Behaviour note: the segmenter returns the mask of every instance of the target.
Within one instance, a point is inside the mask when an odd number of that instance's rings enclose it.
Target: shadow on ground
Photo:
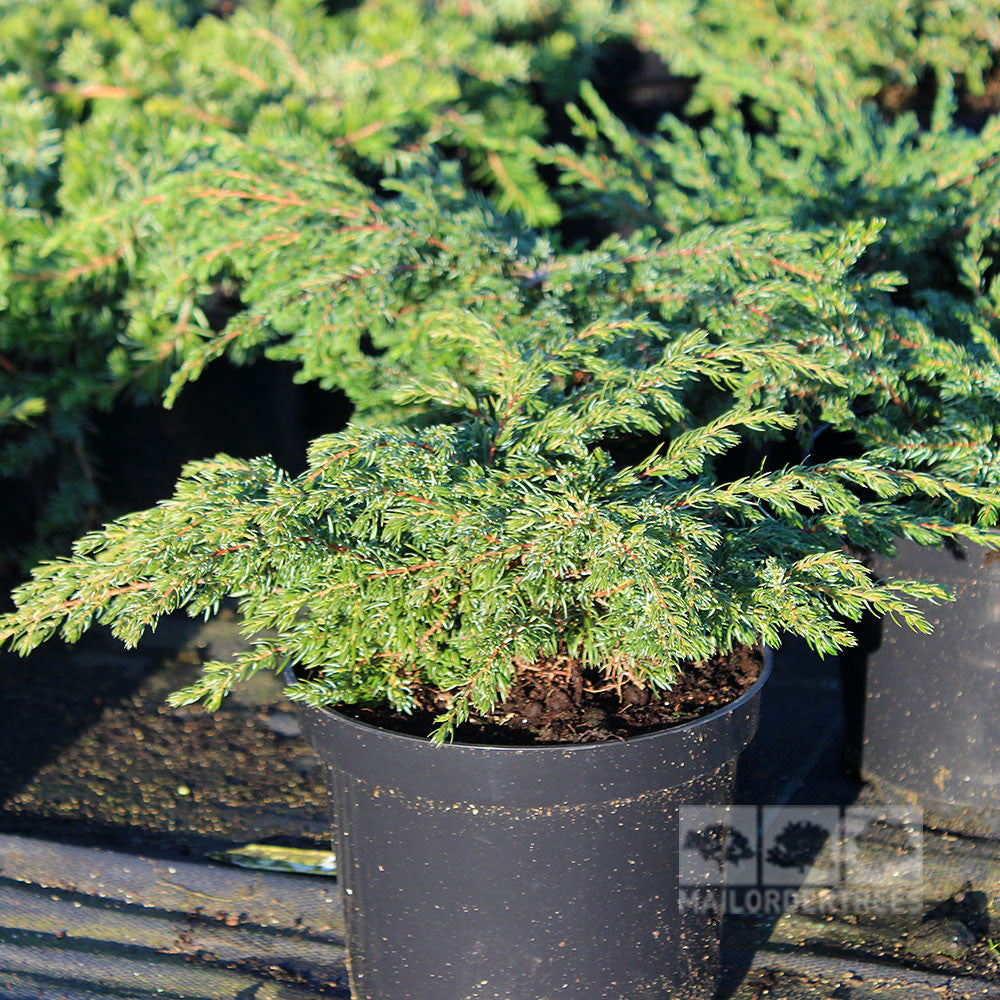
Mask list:
[[[55,642],[26,659],[10,654],[0,655],[0,702],[4,707],[4,723],[0,730],[0,808],[15,796],[47,765],[56,760],[98,721],[107,708],[120,704],[130,697],[157,666],[158,656],[147,653],[124,654],[107,640],[90,637],[72,651]],[[198,627],[192,622],[189,629],[176,629],[173,638],[177,645],[175,650],[159,650],[167,656],[177,653]]]
[[[921,887],[905,912],[843,912],[834,904],[829,912],[727,913],[723,925],[723,974],[716,1000],[740,1000],[767,995],[795,1000],[824,1000],[828,998],[908,1000],[941,997],[1000,997],[1000,963],[992,946],[1000,933],[1000,881],[1000,843],[923,830]],[[783,807],[774,823],[797,818],[790,810],[805,810],[797,817],[808,819],[808,807],[878,807],[874,791],[851,775],[853,729],[845,726],[840,667],[836,659],[821,660],[799,642],[789,642],[776,657],[774,673],[764,692],[760,732],[740,761],[735,800],[738,805],[761,806],[765,835],[771,807]],[[808,890],[823,865],[836,866],[839,838],[818,836],[809,846],[810,860],[800,874],[793,865],[782,872],[782,890]],[[874,839],[858,841],[868,860],[893,868],[898,854],[895,843]],[[738,892],[730,900],[738,908],[747,898]]]
[[[291,704],[282,699],[282,683],[272,674],[261,674],[243,686],[214,714],[195,706],[173,709],[166,704],[167,694],[191,682],[203,657],[225,659],[246,646],[232,612],[225,612],[206,624],[173,615],[138,650],[126,653],[116,641],[94,634],[72,650],[39,650],[26,660],[12,659],[0,675],[0,699],[16,708],[0,734],[0,831],[163,857],[194,857],[247,841],[267,841],[310,846],[329,845],[329,801],[320,764],[300,739]]]

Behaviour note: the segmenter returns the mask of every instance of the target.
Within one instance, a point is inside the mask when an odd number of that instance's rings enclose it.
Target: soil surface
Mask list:
[[[544,743],[577,743],[619,740],[675,726],[706,716],[741,696],[758,679],[764,662],[761,651],[739,646],[732,653],[721,654],[699,664],[683,665],[675,683],[668,691],[657,691],[631,683],[612,683],[597,670],[585,669],[571,659],[552,660],[529,666],[519,665],[517,680],[507,697],[491,714],[475,714],[456,730],[455,742],[496,745],[534,745]],[[433,730],[436,718],[448,708],[450,695],[424,685],[414,691],[419,708],[406,716],[385,704],[373,706],[339,705],[336,710],[360,721],[399,732],[426,737]]]
[[[0,730],[0,832],[159,857],[191,858],[255,840],[329,849],[329,800],[324,768],[299,736],[294,706],[282,697],[284,684],[272,673],[259,673],[213,714],[198,706],[170,708],[166,694],[194,681],[205,658],[229,658],[247,647],[235,617],[225,611],[207,625],[180,615],[170,616],[136,651],[124,652],[120,643],[97,629],[73,649],[52,642],[25,659],[0,655],[0,703],[6,710]]]

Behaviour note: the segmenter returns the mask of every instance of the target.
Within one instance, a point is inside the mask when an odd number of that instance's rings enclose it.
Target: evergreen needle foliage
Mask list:
[[[188,465],[171,500],[121,519],[77,542],[73,558],[44,562],[15,594],[17,610],[0,619],[0,639],[24,654],[57,631],[70,642],[99,621],[129,645],[176,608],[209,613],[227,596],[235,597],[253,650],[227,663],[206,663],[200,680],[173,699],[216,705],[235,682],[262,668],[295,667],[304,679],[291,688],[292,696],[315,705],[386,701],[403,712],[411,707],[414,684],[429,684],[452,697],[434,736],[443,741],[473,710],[490,711],[504,698],[518,672],[546,657],[572,657],[614,679],[667,688],[683,667],[741,643],[777,643],[790,632],[826,653],[853,642],[842,621],[874,610],[928,628],[914,601],[944,599],[941,588],[918,582],[873,582],[843,542],[886,550],[897,536],[929,544],[960,536],[987,542],[1000,505],[997,491],[857,459],[725,478],[715,471],[717,460],[747,435],[790,427],[793,415],[733,400],[733,392],[765,371],[787,376],[804,366],[795,354],[759,344],[717,346],[704,330],[677,331],[656,321],[607,317],[578,324],[572,306],[552,297],[534,341],[518,341],[469,311],[438,332],[443,346],[474,342],[480,364],[466,373],[418,378],[398,391],[424,403],[439,420],[422,428],[355,428],[314,441],[307,471],[291,479],[267,459],[240,461],[223,456]],[[661,444],[637,462],[616,461],[608,444],[625,426],[660,432]],[[947,514],[961,504],[976,509],[979,523],[957,522]],[[814,377],[838,381],[836,369],[807,358]],[[712,417],[697,416],[708,398],[716,401]]]
[[[989,118],[978,135],[952,124],[955,107],[951,92],[941,92],[930,127],[923,128],[914,114],[903,114],[890,123],[874,103],[851,97],[840,74],[823,75],[809,92],[791,84],[758,89],[758,99],[774,114],[774,130],[752,135],[733,122],[696,129],[675,117],[666,115],[654,137],[635,136],[619,122],[588,83],[582,89],[589,115],[570,109],[585,152],[559,147],[556,162],[562,167],[570,198],[583,212],[600,208],[615,225],[647,225],[669,234],[702,222],[730,222],[747,218],[783,218],[802,228],[884,219],[883,231],[869,256],[869,265],[902,272],[919,298],[922,289],[954,286],[956,293],[987,294],[997,251],[1000,197],[1000,117]]]
[[[846,347],[845,381],[835,389],[806,381],[760,387],[773,404],[794,407],[802,416],[801,435],[807,443],[826,426],[846,433],[879,460],[931,468],[978,481],[999,482],[1000,400],[998,396],[1000,285],[997,275],[1000,243],[1000,118],[990,118],[978,136],[954,126],[951,96],[942,92],[930,127],[924,130],[911,114],[889,123],[875,106],[850,96],[841,79],[823,76],[812,94],[792,85],[754,91],[774,113],[775,131],[751,136],[733,122],[698,130],[668,115],[654,136],[637,135],[618,120],[589,86],[582,91],[587,113],[571,109],[582,150],[562,145],[538,154],[561,169],[568,203],[581,217],[608,219],[613,226],[664,239],[695,226],[748,220],[816,232],[842,229],[857,240],[858,254],[843,280],[856,296],[855,309],[830,308],[821,340]]]
[[[589,64],[606,16],[599,5],[540,22],[529,8],[518,18],[471,18],[460,10],[399,0],[372,0],[332,14],[311,0],[237,3],[69,0],[10,0],[0,6],[0,333],[0,477],[31,479],[32,495],[40,500],[36,529],[40,544],[91,522],[99,509],[101,472],[89,447],[93,414],[122,396],[155,401],[178,366],[188,378],[205,364],[199,337],[221,321],[211,313],[212,292],[235,297],[261,252],[282,252],[302,273],[311,261],[294,253],[283,230],[248,257],[226,243],[246,243],[255,233],[224,234],[207,249],[215,225],[197,234],[180,224],[193,192],[172,177],[189,175],[218,149],[227,149],[231,166],[240,145],[277,151],[288,136],[297,137],[285,160],[304,151],[302,170],[315,163],[348,183],[361,176],[373,185],[406,169],[432,150],[461,162],[466,172],[504,208],[515,209],[535,223],[553,223],[559,214],[524,144],[545,134],[542,74],[558,82],[559,100],[570,97]],[[329,216],[298,219],[302,248],[311,247]],[[231,202],[230,223],[238,231],[237,209],[252,202],[252,194],[242,203]],[[183,275],[179,268],[198,259],[202,265]],[[229,357],[244,360],[247,352],[234,347]]]
[[[299,379],[347,391],[358,411],[355,425],[313,442],[306,471],[291,477],[268,459],[217,458],[187,465],[171,498],[81,538],[70,557],[42,563],[0,620],[0,640],[24,654],[55,633],[70,641],[99,621],[130,645],[167,612],[207,613],[234,597],[253,651],[215,664],[174,701],[217,702],[254,670],[297,668],[292,696],[315,705],[385,701],[406,712],[419,684],[447,695],[434,739],[445,740],[472,711],[491,712],[521,672],[548,658],[575,659],[616,681],[667,688],[688,663],[791,633],[828,653],[853,641],[845,622],[872,611],[927,629],[916,602],[948,596],[925,582],[874,582],[849,547],[890,551],[897,537],[933,545],[958,537],[992,545],[1000,501],[1000,352],[996,345],[1000,132],[991,118],[975,136],[954,127],[960,100],[989,93],[998,41],[993,3],[853,3],[537,0],[369,0],[333,13],[308,0],[238,3],[9,1],[0,16],[0,476],[30,475],[47,500],[39,537],[94,519],[101,476],[88,455],[88,416],[123,395],[172,400],[215,359],[292,361]],[[660,54],[691,85],[692,101],[650,137],[619,121],[587,78],[608,82],[598,46],[630,41]],[[858,456],[808,463],[829,428],[846,433]],[[570,143],[550,143],[560,103],[580,94]],[[931,90],[937,94],[925,119],[885,111]],[[567,248],[555,225],[565,214],[587,241]],[[766,443],[797,450],[791,462],[759,460]],[[231,318],[212,314],[219,292],[239,305]]]
[[[958,83],[972,95],[982,95],[993,84],[1000,41],[994,0],[962,0],[956,3],[921,0],[754,0],[733,5],[729,0],[632,0],[621,8],[619,31],[661,57],[674,73],[694,80],[694,93],[685,110],[690,115],[713,113],[716,119],[739,118],[748,109],[754,121],[770,122],[771,101],[758,102],[761,94],[790,85],[806,94],[814,91],[821,75],[835,70],[851,98],[880,98],[885,105],[900,106],[917,99],[920,88],[949,90]]]
[[[427,215],[405,240],[390,208],[396,193],[381,182],[421,172],[428,155],[460,164],[464,180],[488,192],[495,206],[545,228],[561,213],[530,149],[563,123],[560,107],[586,78],[616,84],[618,46],[635,44],[661,56],[695,88],[687,116],[711,110],[721,131],[751,108],[750,121],[771,126],[782,105],[816,92],[833,72],[850,99],[895,93],[898,105],[929,78],[989,105],[997,43],[994,3],[816,3],[569,0],[374,0],[338,6],[310,0],[51,0],[9,0],[0,7],[0,411],[0,477],[28,481],[36,512],[36,553],[100,514],[102,473],[91,448],[95,413],[123,398],[170,403],[180,386],[221,353],[238,362],[256,359],[261,349],[300,365],[300,378],[346,387],[370,423],[385,420],[397,363],[412,369],[433,362],[406,316],[425,290],[444,298],[451,268],[470,295],[494,295],[490,256],[508,251],[470,240]],[[447,245],[389,302],[342,294],[361,271],[342,262],[377,232],[388,270],[413,266],[437,240]],[[353,243],[330,236],[329,202],[358,181],[378,196],[358,227],[386,222],[397,231],[357,229]],[[331,294],[369,316],[362,348],[327,334],[322,303]],[[701,175],[697,197],[717,206],[744,197],[739,177]],[[802,136],[805,149],[837,132],[838,121],[813,118]],[[220,294],[250,307],[214,338],[225,318],[212,309]],[[221,182],[217,174],[246,168],[260,185],[237,197],[233,176]],[[974,268],[974,220],[960,266]],[[307,285],[313,267],[330,276],[327,284]],[[915,153],[921,163],[948,152],[937,147]],[[273,201],[278,189],[310,204]],[[735,218],[721,211],[700,216],[712,222]],[[228,185],[227,203],[209,191]]]

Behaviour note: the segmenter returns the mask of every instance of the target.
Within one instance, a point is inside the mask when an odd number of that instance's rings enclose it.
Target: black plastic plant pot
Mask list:
[[[334,841],[345,914],[352,996],[357,1000],[634,1000],[682,996],[688,1000],[707,1000],[715,990],[718,972],[719,914],[683,905],[679,896],[678,809],[684,805],[723,805],[731,802],[736,760],[757,729],[761,689],[772,665],[768,655],[760,678],[744,695],[716,713],[682,726],[622,741],[518,748],[451,744],[442,746],[363,724],[335,712],[300,706],[305,736],[329,768],[333,795]]]
[[[896,559],[878,558],[873,567],[878,576],[931,580],[950,586],[957,596],[954,602],[923,608],[934,629],[928,636],[887,620],[861,632],[858,652],[842,657],[848,736],[860,750],[860,773],[882,801],[922,806],[925,824],[972,836],[1000,837],[1000,554],[971,544],[940,551],[900,542]]]

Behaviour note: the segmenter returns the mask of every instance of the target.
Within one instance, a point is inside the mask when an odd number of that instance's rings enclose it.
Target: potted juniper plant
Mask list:
[[[718,916],[678,905],[677,810],[680,804],[728,802],[737,756],[754,733],[768,647],[792,633],[826,653],[852,641],[841,619],[889,612],[920,630],[927,627],[914,602],[942,598],[942,589],[922,582],[874,581],[843,544],[885,544],[893,535],[922,542],[984,535],[974,522],[913,515],[905,503],[919,494],[988,518],[996,512],[996,492],[867,460],[848,460],[726,477],[723,458],[747,436],[788,427],[794,416],[733,399],[746,378],[840,377],[834,367],[778,345],[717,344],[707,332],[612,312],[583,319],[554,292],[506,324],[487,322],[474,309],[454,310],[428,334],[444,350],[469,352],[462,372],[415,375],[398,389],[399,402],[424,406],[423,418],[407,426],[350,428],[313,442],[306,471],[288,477],[268,459],[248,461],[221,456],[187,466],[171,498],[81,538],[71,557],[43,563],[15,594],[16,610],[0,619],[0,639],[24,654],[55,633],[72,642],[97,622],[131,645],[168,612],[210,613],[226,596],[236,598],[252,649],[229,662],[206,662],[198,680],[172,700],[217,705],[234,683],[260,669],[284,671],[311,741],[330,767],[352,989],[356,998],[659,997],[671,992],[707,999],[716,987]],[[633,444],[647,433],[657,445],[633,458],[621,442],[627,431]],[[591,262],[585,272],[612,282],[621,270]]]
[[[778,76],[761,81],[744,66],[715,67],[713,79],[744,97],[772,126],[755,136],[731,119],[699,130],[667,116],[654,136],[637,135],[615,118],[592,89],[583,90],[588,114],[573,110],[581,148],[557,147],[546,155],[564,171],[566,203],[572,213],[660,235],[701,225],[773,218],[806,227],[868,227],[845,281],[856,286],[884,270],[884,289],[863,294],[852,312],[835,308],[819,338],[843,346],[845,381],[838,386],[786,382],[759,386],[760,397],[799,414],[798,445],[806,456],[856,455],[987,485],[1000,483],[1000,410],[997,265],[1000,117],[960,118],[961,106],[949,87],[941,86],[926,124],[910,113],[891,119],[872,101],[863,101],[838,70],[817,61],[810,87]],[[991,545],[918,546],[902,541],[896,550],[869,553],[872,572],[946,582],[959,594],[956,603],[928,610],[936,634],[919,642],[889,617],[864,620],[858,646],[842,656],[848,763],[888,801],[920,803],[927,822],[969,834],[995,836],[1000,830],[1000,738],[992,722],[1000,705],[995,614],[1000,568]],[[800,345],[815,342],[813,328],[798,338]]]

